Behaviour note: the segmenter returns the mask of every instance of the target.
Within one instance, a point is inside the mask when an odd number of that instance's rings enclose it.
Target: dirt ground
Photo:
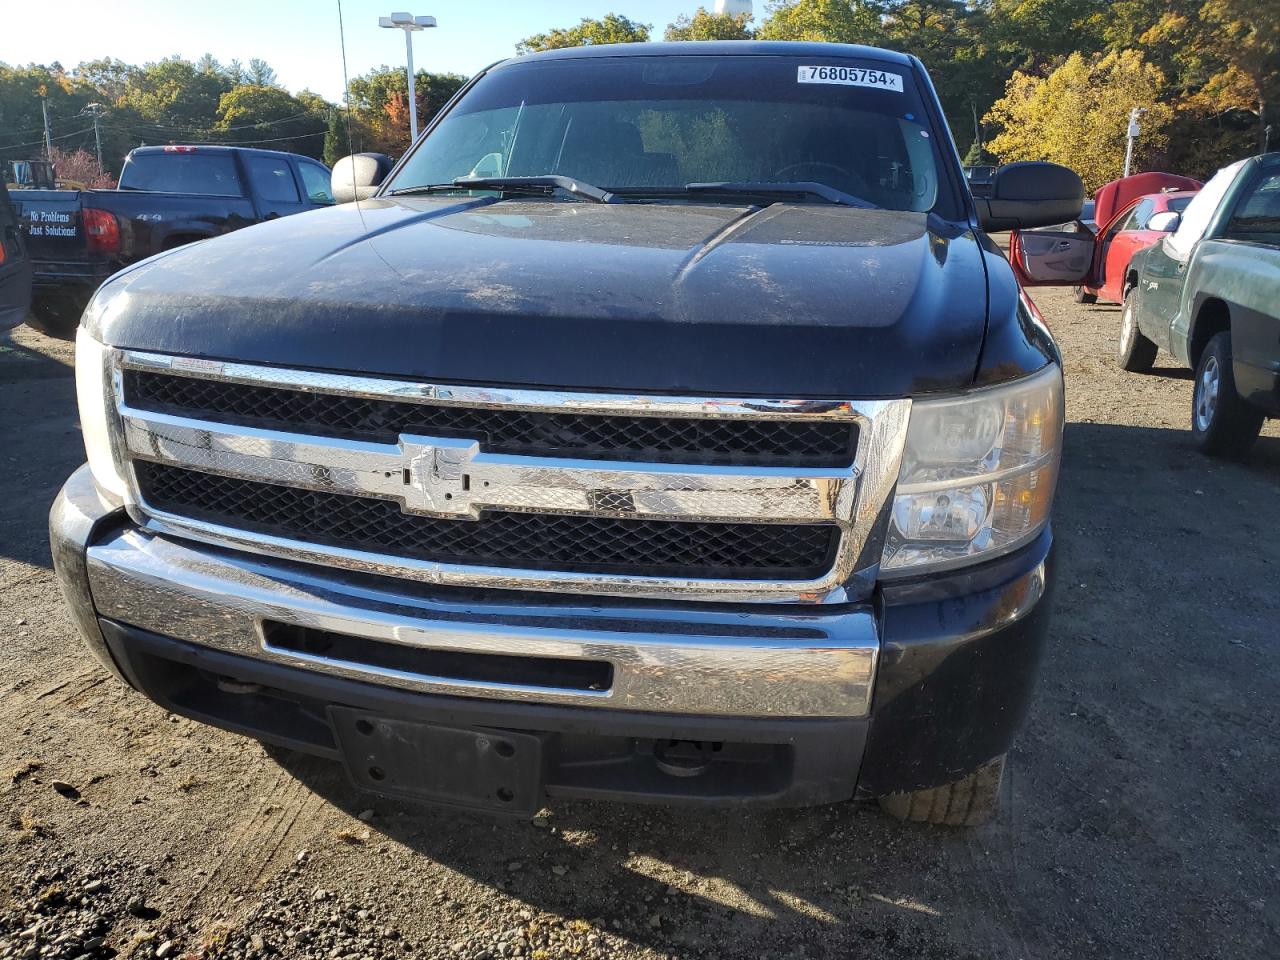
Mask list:
[[[1111,359],[1119,321],[1116,308],[1077,306],[1064,291],[1036,296],[1066,355],[1068,398],[1065,462],[1055,516],[1062,572],[1050,647],[1029,723],[1014,752],[999,821],[970,833],[900,825],[865,805],[749,814],[704,813],[590,803],[558,804],[530,823],[399,806],[354,792],[333,765],[272,752],[253,742],[170,716],[110,679],[82,654],[50,570],[45,514],[61,482],[81,460],[69,347],[23,328],[0,340],[0,756],[0,958],[137,956],[429,957],[1022,958],[1256,958],[1280,956],[1280,440],[1280,424],[1271,422],[1248,465],[1213,463],[1190,447],[1190,374],[1164,366],[1149,376],[1124,375]]]

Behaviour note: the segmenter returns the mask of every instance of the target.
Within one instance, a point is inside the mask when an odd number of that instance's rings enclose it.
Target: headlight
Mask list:
[[[1004,554],[1033,539],[1048,522],[1059,466],[1063,417],[1063,382],[1060,368],[1052,363],[1042,371],[1018,381],[953,397],[917,401],[913,404],[881,570],[883,576],[904,576],[957,566]]]
[[[83,440],[90,469],[99,488],[121,499],[125,497],[125,484],[114,454],[108,422],[114,407],[112,383],[111,349],[93,339],[82,326],[77,332],[75,362],[75,370],[78,406]]]

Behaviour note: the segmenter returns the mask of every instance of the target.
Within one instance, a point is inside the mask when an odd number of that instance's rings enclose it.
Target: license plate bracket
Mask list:
[[[357,787],[384,795],[458,807],[521,815],[532,814],[541,806],[545,734],[482,728],[459,728],[387,717],[351,708],[329,707],[329,714],[350,779]]]

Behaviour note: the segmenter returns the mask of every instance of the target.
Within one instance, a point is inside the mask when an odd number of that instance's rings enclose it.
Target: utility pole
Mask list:
[[[412,34],[427,28],[433,28],[437,26],[436,18],[432,16],[414,16],[408,13],[399,12],[379,18],[379,26],[385,28],[399,28],[405,31],[406,52],[408,75],[408,105],[410,122],[411,142],[416,141],[418,134],[417,111],[412,45]]]
[[[45,143],[45,160],[52,160],[52,151],[51,133],[47,108],[47,87],[42,84],[38,90],[38,94],[41,101],[42,109],[44,137]]]
[[[1135,140],[1140,134],[1139,116],[1148,111],[1144,108],[1133,107],[1130,112],[1127,131],[1127,137],[1123,176],[1128,177],[1130,173],[1133,149]]]
[[[83,109],[82,114],[91,117],[95,136],[96,155],[99,168],[104,171],[99,121],[107,107],[100,103],[90,103]]]

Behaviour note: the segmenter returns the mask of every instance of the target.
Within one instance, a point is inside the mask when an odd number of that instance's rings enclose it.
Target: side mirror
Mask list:
[[[331,190],[337,204],[366,199],[373,195],[393,166],[391,159],[384,154],[374,153],[358,153],[339,159],[334,165],[331,172]]]
[[[1080,177],[1067,167],[1047,162],[1027,161],[1009,164],[999,168],[992,179],[987,196],[974,198],[982,228],[989,232],[1032,228],[1074,221],[1080,217],[1084,200],[1084,186]]]
[[[1166,233],[1174,233],[1181,224],[1181,213],[1174,211],[1162,211],[1151,216],[1148,221],[1146,229],[1157,232]]]

